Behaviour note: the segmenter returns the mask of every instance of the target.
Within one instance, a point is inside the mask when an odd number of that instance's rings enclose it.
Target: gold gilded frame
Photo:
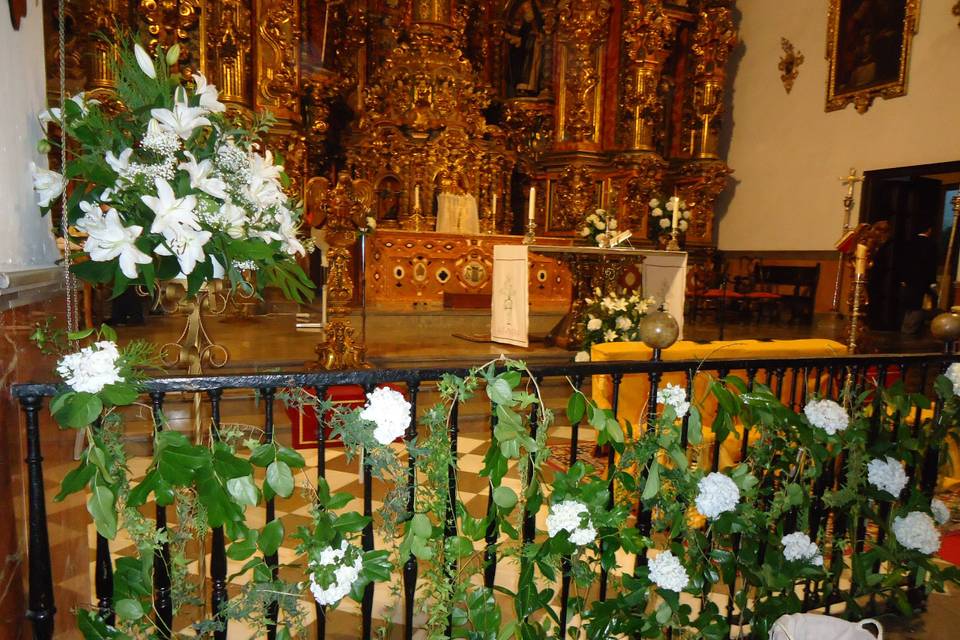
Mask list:
[[[861,88],[845,91],[837,91],[837,79],[838,43],[840,35],[840,22],[843,5],[849,0],[829,0],[826,57],[828,61],[827,93],[825,111],[829,112],[844,109],[848,104],[853,103],[858,113],[864,114],[877,96],[887,99],[905,95],[907,88],[907,71],[913,35],[917,32],[917,28],[920,10],[920,0],[898,0],[904,3],[904,15],[897,77],[889,81],[866,85]]]

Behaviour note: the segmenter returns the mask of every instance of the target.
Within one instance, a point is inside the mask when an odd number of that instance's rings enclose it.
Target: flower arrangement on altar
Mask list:
[[[188,293],[194,295],[207,280],[227,278],[233,288],[244,282],[244,271],[255,270],[257,287],[278,286],[291,300],[310,298],[313,285],[296,261],[312,247],[298,237],[302,210],[283,190],[291,184],[280,159],[262,145],[273,120],[271,115],[255,116],[249,128],[239,117],[230,117],[215,88],[198,71],[184,79],[168,69],[180,55],[178,45],[151,57],[141,45],[125,42],[116,65],[117,103],[108,105],[79,94],[65,101],[64,109],[47,109],[38,116],[46,135],[41,150],[65,143],[67,160],[62,174],[32,165],[39,207],[46,213],[64,196],[70,240],[79,246],[72,269],[79,278],[94,283],[112,283],[115,295],[132,285],[142,285],[152,291],[157,280],[186,279]],[[62,140],[49,135],[49,126],[58,126]]]
[[[394,582],[411,561],[421,564],[416,599],[426,637],[497,637],[507,624],[518,637],[545,639],[555,634],[555,601],[547,585],[568,577],[575,595],[568,602],[570,634],[590,638],[661,637],[676,629],[710,640],[730,638],[733,624],[714,594],[735,593],[736,624],[749,625],[756,637],[767,637],[775,619],[801,609],[800,587],[841,599],[851,616],[862,617],[867,600],[896,605],[909,616],[906,586],[932,593],[960,579],[960,570],[937,560],[942,526],[952,517],[948,507],[925,492],[920,476],[923,453],[956,435],[960,413],[960,364],[953,364],[934,384],[939,412],[916,426],[908,422],[932,401],[897,384],[882,390],[851,389],[836,400],[812,396],[798,413],[767,386],[730,375],[707,382],[708,398],[692,399],[685,386],[667,383],[658,389],[650,428],[635,429],[573,387],[566,408],[566,421],[594,430],[596,444],[611,446],[610,469],[597,469],[580,460],[546,474],[553,453],[546,440],[555,415],[547,408],[536,375],[523,363],[502,358],[471,369],[465,378],[446,373],[438,383],[440,402],[417,415],[402,393],[384,386],[369,391],[363,408],[345,409],[313,396],[315,414],[330,416],[333,437],[386,489],[376,520],[350,509],[354,495],[332,492],[325,479],[308,470],[303,457],[257,425],[221,424],[217,436],[194,443],[174,429],[155,429],[149,464],[135,477],[127,449],[121,407],[139,403],[152,352],[143,342],[119,347],[111,329],[67,335],[38,330],[33,337],[48,353],[57,353],[61,383],[49,406],[58,425],[87,432],[86,445],[76,467],[63,477],[57,501],[82,491],[97,532],[109,540],[124,535],[135,542],[113,571],[114,620],[103,619],[94,607],[76,609],[84,638],[138,638],[158,635],[149,566],[159,552],[169,553],[172,610],[203,637],[233,620],[245,623],[253,636],[302,637],[314,604],[334,610],[347,598],[360,602],[371,582]],[[450,469],[456,467],[452,408],[480,395],[498,418],[480,473],[491,484],[489,514],[477,517],[450,489]],[[219,528],[242,583],[214,617],[188,609],[203,595],[189,573],[193,556],[214,527]],[[516,587],[504,587],[503,602],[482,581],[491,528],[497,533],[497,556],[520,561]],[[253,513],[269,498],[289,498],[298,490],[312,506],[309,519],[288,533],[289,518],[264,521]],[[734,424],[755,436],[741,461],[719,468],[705,463],[699,445],[711,438],[719,445],[738,438]],[[596,311],[624,326],[653,301],[598,294]],[[177,511],[159,537],[149,501]],[[592,599],[605,569],[619,586],[604,602]],[[863,545],[864,517],[890,533]],[[851,574],[860,577],[856,591],[830,587]],[[387,607],[401,606],[402,590],[391,588]],[[827,509],[845,524],[827,533]],[[619,557],[636,556],[637,568],[618,568]],[[415,440],[395,443],[417,420]],[[375,526],[379,549],[362,544]],[[893,433],[915,433],[911,443],[897,443]],[[650,516],[645,525],[630,516],[634,509]],[[508,479],[509,465],[529,470]],[[541,529],[530,515],[547,511]],[[876,413],[877,401],[898,409]],[[716,417],[705,420],[706,399]],[[66,339],[86,342],[78,350]],[[265,613],[277,611],[275,625]]]
[[[687,203],[675,196],[674,196],[665,200],[654,197],[649,202],[650,229],[653,237],[665,241],[670,237],[675,226],[680,235],[688,230],[691,214]]]
[[[604,209],[598,208],[592,213],[586,216],[579,230],[579,236],[590,241],[597,246],[609,246],[610,240],[617,229],[617,220]]]
[[[585,317],[586,321],[582,351],[575,357],[580,361],[589,360],[590,347],[594,344],[621,341],[640,341],[639,324],[648,311],[656,308],[656,302],[653,297],[643,298],[639,290],[628,293],[603,295],[598,288],[595,292],[596,297],[586,299]]]

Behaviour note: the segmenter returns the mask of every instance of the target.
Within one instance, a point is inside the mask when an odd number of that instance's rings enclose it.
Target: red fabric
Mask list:
[[[318,422],[315,408],[311,406],[305,406],[301,412],[294,407],[286,407],[286,413],[291,422],[293,447],[297,449],[310,449],[315,448],[318,442]],[[366,395],[362,387],[358,385],[340,385],[328,387],[325,397],[336,405],[348,410],[363,406],[366,401]],[[328,415],[324,417],[326,436],[326,446],[342,446],[338,440],[331,439],[331,429]],[[406,389],[401,385],[388,384],[382,385],[393,389],[401,393],[406,397]],[[307,389],[310,393],[315,393],[315,389]]]
[[[752,292],[744,295],[749,298],[760,299],[778,299],[782,297],[780,294],[769,292]]]
[[[941,540],[941,546],[938,554],[941,559],[956,565],[960,565],[960,531],[956,531],[944,535]]]
[[[728,290],[724,294],[723,290],[719,289],[709,289],[703,293],[701,297],[710,298],[720,298],[724,297],[724,295],[728,298],[742,298],[743,294],[738,293],[734,291]]]

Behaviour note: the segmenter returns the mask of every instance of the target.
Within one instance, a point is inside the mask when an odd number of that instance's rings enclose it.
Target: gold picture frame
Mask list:
[[[865,113],[877,97],[888,99],[905,95],[907,88],[907,72],[912,36],[916,34],[921,0],[830,0],[829,5],[826,56],[828,60],[826,111],[842,110],[852,102],[858,113]]]

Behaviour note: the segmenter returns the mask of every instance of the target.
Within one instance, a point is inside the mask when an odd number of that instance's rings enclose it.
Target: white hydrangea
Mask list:
[[[57,372],[72,389],[77,392],[98,393],[107,385],[123,382],[117,363],[119,353],[116,343],[109,341],[100,341],[90,346],[82,348],[79,352],[63,356],[58,363]]]
[[[953,385],[953,391],[955,395],[960,395],[960,362],[955,362],[949,366],[945,374],[945,375]]]
[[[602,329],[602,323],[601,319],[591,316],[590,317],[587,324],[587,331],[596,331]]]
[[[310,582],[310,589],[318,604],[325,606],[334,605],[344,597],[349,594],[354,583],[359,577],[362,567],[362,557],[357,549],[349,546],[344,540],[339,548],[328,547],[321,551],[319,562],[311,563]],[[324,580],[318,574],[328,567],[333,567],[332,577],[328,575]],[[353,562],[344,562],[349,550],[349,555],[354,557]],[[325,587],[320,581],[328,583]]]
[[[660,218],[659,225],[660,227],[665,229],[671,227],[672,225],[672,221],[668,218],[666,217],[662,217],[664,218]]]
[[[895,517],[892,527],[895,536],[900,545],[908,549],[916,550],[928,555],[932,554],[938,551],[940,547],[940,535],[931,516],[922,512],[914,511],[903,517]]]
[[[664,551],[649,561],[649,575],[652,582],[662,589],[679,592],[686,588],[689,583],[688,573],[677,557],[673,555],[671,551]]]
[[[574,500],[565,500],[550,506],[546,521],[547,530],[550,537],[555,537],[563,531],[568,531],[570,541],[577,545],[584,545],[592,543],[596,539],[597,533],[590,520],[588,509],[584,504]]]
[[[657,402],[666,405],[673,407],[678,418],[683,418],[689,410],[690,404],[687,400],[686,390],[681,386],[668,383],[665,387],[660,389],[657,394]]]
[[[840,431],[845,430],[849,424],[849,417],[845,410],[833,400],[825,399],[809,401],[804,409],[804,414],[812,425],[823,430],[830,435],[833,435]]]
[[[633,323],[631,319],[627,316],[618,316],[616,320],[616,327],[622,331],[627,331],[633,327]]]
[[[373,434],[374,438],[383,445],[387,445],[403,435],[410,423],[411,417],[411,405],[402,394],[388,387],[379,387],[371,393],[367,394],[368,402],[360,414],[361,419],[370,421],[376,424]]]
[[[721,473],[713,472],[701,479],[698,484],[699,492],[695,500],[697,511],[709,519],[715,519],[725,512],[735,510],[740,498],[740,490],[731,478]]]
[[[952,517],[949,509],[944,502],[936,498],[931,501],[931,511],[935,520],[938,525],[944,525],[948,523]]]
[[[872,460],[867,464],[868,480],[873,486],[894,496],[898,497],[908,482],[908,477],[903,468],[901,462],[887,456],[883,460],[879,459]]]
[[[580,351],[575,355],[574,362],[590,362],[591,358],[590,353],[586,351]]]
[[[812,564],[818,566],[823,566],[823,558],[817,546],[809,537],[806,533],[800,532],[796,532],[783,536],[781,542],[784,548],[783,553],[786,560],[791,561],[808,561]]]

